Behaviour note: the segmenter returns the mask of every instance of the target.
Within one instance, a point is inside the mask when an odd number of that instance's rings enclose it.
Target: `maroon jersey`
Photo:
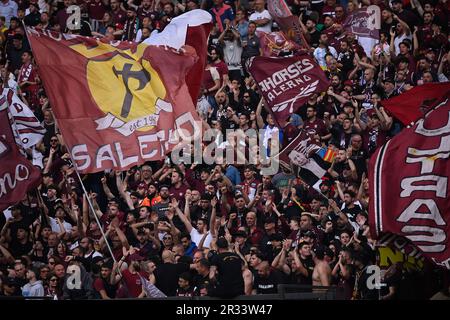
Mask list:
[[[92,19],[98,20],[102,20],[104,15],[106,11],[106,7],[105,6],[101,0],[97,0],[89,2],[88,7],[89,17]]]
[[[123,27],[127,19],[127,16],[125,11],[119,9],[115,12],[111,12],[114,25],[120,29],[123,29]],[[120,27],[118,25],[119,23]]]
[[[36,67],[30,62],[22,65],[19,72],[18,79],[18,85],[25,81],[33,82],[37,82],[38,78]],[[38,84],[29,84],[20,87],[27,95],[27,99],[31,107],[34,108],[38,106],[39,104],[38,92],[39,88]]]
[[[304,123],[304,128],[308,133],[313,134],[317,134],[321,137],[326,135],[329,133],[323,120],[319,119],[314,120],[313,122],[307,121]]]

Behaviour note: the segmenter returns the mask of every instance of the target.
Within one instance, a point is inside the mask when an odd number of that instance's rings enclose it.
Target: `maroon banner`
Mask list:
[[[449,199],[450,193],[450,161],[450,103],[448,94],[447,99],[437,105],[411,127],[404,130],[376,151],[370,161],[369,171],[370,191],[370,205],[369,210],[371,231],[379,237],[384,233],[391,233],[406,237],[422,251],[424,255],[436,264],[450,269],[450,203]]]
[[[414,88],[395,97],[382,101],[381,103],[385,109],[386,109],[404,124],[408,125],[420,119],[429,108],[436,104],[436,102],[441,100],[450,90],[450,85],[449,81],[444,83],[430,83],[414,87]]]
[[[44,32],[28,29],[28,36],[39,68],[39,72],[50,101],[62,134],[79,171],[85,173],[102,171],[106,169],[124,170],[147,161],[163,159],[177,144],[181,138],[189,140],[196,133],[200,133],[199,120],[185,81],[186,75],[197,60],[195,49],[186,45],[180,52],[166,47],[126,42],[104,43],[93,38]]]
[[[291,114],[297,111],[300,106],[304,105],[310,95],[316,92],[322,92],[328,90],[329,82],[319,65],[309,55],[303,55],[284,58],[259,57],[255,57],[249,62],[248,70],[257,83],[266,101],[269,105],[279,125],[283,127]]]
[[[258,32],[257,35],[260,41],[260,46],[263,52],[263,56],[268,57],[276,57],[281,56],[285,53],[293,52],[298,50],[301,47],[293,41],[286,38],[285,34],[282,32],[273,32],[269,33],[263,32]]]
[[[379,31],[381,27],[381,14],[380,9],[377,5],[372,5],[367,7],[359,9],[355,11],[346,18],[343,24],[345,30],[354,34],[362,37],[366,37],[375,39],[379,39]]]
[[[268,10],[270,14],[287,36],[289,40],[290,39],[294,41],[301,46],[308,48],[309,46],[304,37],[302,31],[299,21],[298,17],[292,14],[292,13],[284,0],[268,0],[267,5]]]
[[[7,109],[0,110],[0,199],[0,211],[22,200],[28,191],[38,186],[41,181],[40,170],[24,157],[19,151],[14,138],[9,121]]]

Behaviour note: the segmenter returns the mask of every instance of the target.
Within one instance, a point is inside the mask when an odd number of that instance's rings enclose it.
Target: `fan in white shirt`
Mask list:
[[[261,31],[263,32],[270,33],[272,28],[272,18],[269,12],[265,8],[265,1],[263,0],[256,0],[254,4],[255,8],[255,12],[254,13],[250,15],[249,20],[255,22],[257,26],[257,30],[255,31],[259,32]]]

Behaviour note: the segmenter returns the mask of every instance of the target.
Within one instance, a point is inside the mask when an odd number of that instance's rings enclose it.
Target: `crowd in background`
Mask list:
[[[443,287],[442,272],[425,263],[423,271],[413,275],[400,263],[393,264],[383,273],[382,282],[388,284],[380,290],[367,287],[368,267],[377,263],[377,242],[370,234],[367,214],[369,202],[368,160],[376,149],[403,129],[402,124],[380,105],[380,101],[400,94],[424,83],[449,81],[450,73],[448,34],[448,0],[339,1],[333,0],[287,1],[293,13],[299,17],[304,37],[311,47],[311,53],[325,72],[331,84],[327,91],[311,95],[306,104],[291,116],[287,125],[281,129],[265,110],[255,82],[246,70],[245,61],[262,53],[257,33],[280,30],[266,9],[265,1],[130,0],[52,1],[0,1],[1,78],[3,87],[13,88],[30,107],[47,130],[32,161],[42,169],[42,185],[0,216],[0,296],[45,296],[57,299],[107,299],[146,296],[144,278],[168,296],[201,296],[232,297],[240,295],[276,293],[280,284],[298,284],[313,292],[320,287],[337,286],[338,299],[384,299],[429,298]],[[173,164],[169,161],[151,162],[124,172],[109,171],[81,176],[88,194],[85,194],[58,130],[24,31],[24,25],[116,40],[142,41],[168,24],[175,16],[196,8],[208,9],[215,23],[208,42],[208,60],[197,105],[198,111],[209,127],[221,130],[265,129],[279,138],[282,147],[286,145],[302,130],[306,130],[336,153],[335,160],[320,184],[320,192],[302,182],[289,168],[282,167],[275,175],[261,175],[261,164],[241,165],[226,163],[210,166],[202,164]],[[354,10],[372,4],[381,8],[380,41],[367,52],[354,34],[346,31],[342,23]],[[79,31],[67,28],[67,7],[74,4],[80,8],[82,21]],[[74,265],[81,270],[80,286],[67,285]]]

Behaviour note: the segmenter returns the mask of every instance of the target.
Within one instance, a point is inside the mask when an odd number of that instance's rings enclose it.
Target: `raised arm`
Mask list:
[[[257,107],[256,114],[257,124],[260,129],[262,129],[265,125],[264,121],[261,114],[264,101],[264,98],[261,98],[259,102]]]
[[[171,204],[171,205],[175,210],[180,219],[184,224],[186,228],[189,233],[192,231],[193,227],[191,223],[183,213],[179,207],[179,205],[178,201],[174,198],[173,197]]]

